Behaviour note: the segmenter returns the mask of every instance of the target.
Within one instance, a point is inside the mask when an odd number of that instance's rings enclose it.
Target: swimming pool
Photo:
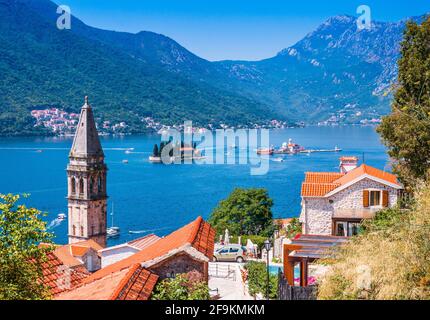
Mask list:
[[[279,269],[281,271],[283,271],[283,266],[275,265],[269,265],[269,270],[270,274],[276,275],[279,273]],[[300,273],[299,268],[296,267],[294,270],[294,276],[295,278],[299,278],[300,277]]]

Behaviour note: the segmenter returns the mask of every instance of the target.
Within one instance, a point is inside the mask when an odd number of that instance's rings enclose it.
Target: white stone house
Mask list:
[[[350,236],[356,234],[363,219],[373,218],[376,212],[385,207],[392,207],[396,204],[403,188],[395,175],[364,164],[357,167],[358,158],[354,157],[341,157],[340,172],[307,172],[301,189],[302,205],[300,220],[303,234]]]

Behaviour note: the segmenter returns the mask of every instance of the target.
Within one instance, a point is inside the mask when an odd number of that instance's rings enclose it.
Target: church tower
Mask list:
[[[106,187],[107,167],[104,162],[104,155],[97,132],[92,109],[88,102],[88,97],[85,97],[85,103],[82,108],[72,147],[69,154],[69,163],[67,167],[68,187],[68,233],[69,243],[74,243],[85,240],[92,239],[103,247],[106,247],[107,209],[107,196]]]

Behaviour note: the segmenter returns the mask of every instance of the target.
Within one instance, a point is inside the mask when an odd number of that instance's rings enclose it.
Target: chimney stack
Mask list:
[[[354,169],[357,168],[358,162],[358,158],[353,156],[348,156],[350,157],[342,157],[340,158],[340,162],[339,169],[340,167],[340,172],[345,174]]]

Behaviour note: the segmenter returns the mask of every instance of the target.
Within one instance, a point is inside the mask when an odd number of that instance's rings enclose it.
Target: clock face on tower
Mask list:
[[[107,168],[104,162],[104,155],[99,138],[91,107],[86,96],[84,105],[81,110],[80,117],[73,143],[69,156],[69,163],[67,167],[68,191],[68,230],[69,244],[91,239],[99,243],[102,247],[106,247],[107,192],[106,188]]]

